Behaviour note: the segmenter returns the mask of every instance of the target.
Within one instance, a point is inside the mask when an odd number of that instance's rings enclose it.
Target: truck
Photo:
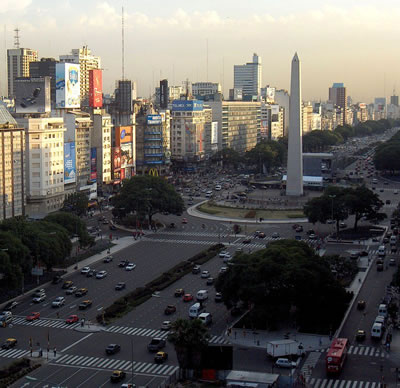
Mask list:
[[[301,356],[305,354],[304,348],[302,344],[294,340],[276,340],[267,342],[267,354],[269,357],[276,358],[288,356]]]

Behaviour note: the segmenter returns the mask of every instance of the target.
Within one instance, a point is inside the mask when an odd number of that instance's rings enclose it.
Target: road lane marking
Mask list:
[[[95,333],[91,333],[89,334],[75,342],[62,350],[61,351],[62,353],[70,349],[74,346],[88,338],[94,334]]]

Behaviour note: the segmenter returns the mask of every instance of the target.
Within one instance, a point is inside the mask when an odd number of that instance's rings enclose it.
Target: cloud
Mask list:
[[[0,9],[0,13],[6,13],[16,11],[21,11],[27,8],[32,2],[32,0],[1,0]]]

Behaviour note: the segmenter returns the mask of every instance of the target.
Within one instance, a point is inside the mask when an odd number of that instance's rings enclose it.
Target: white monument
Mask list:
[[[301,78],[300,61],[296,52],[292,60],[291,71],[291,87],[290,94],[289,117],[288,144],[287,178],[286,185],[286,196],[299,196],[303,195],[303,171],[302,148],[302,123],[301,106],[302,102],[301,97]]]

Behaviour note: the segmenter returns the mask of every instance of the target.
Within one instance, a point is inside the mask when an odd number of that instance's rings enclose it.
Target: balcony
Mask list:
[[[144,156],[147,157],[161,157],[165,155],[162,153],[158,153],[146,154],[145,152]]]

